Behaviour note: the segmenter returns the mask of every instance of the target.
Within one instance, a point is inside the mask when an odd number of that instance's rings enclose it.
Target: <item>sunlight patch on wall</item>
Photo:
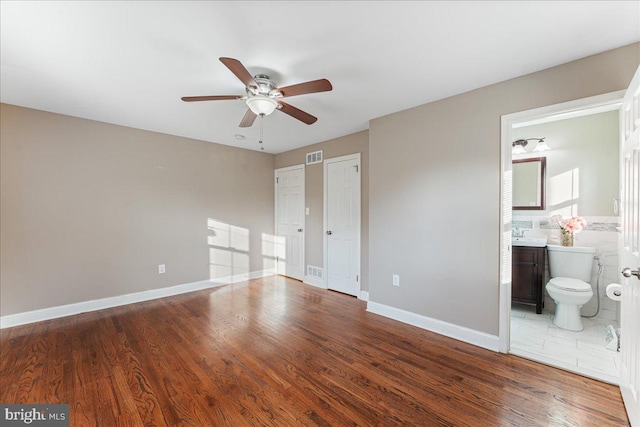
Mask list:
[[[209,248],[209,257],[210,279],[216,279],[233,275],[231,252],[226,249]]]
[[[250,231],[246,228],[235,226],[210,218],[207,222],[208,233],[209,255],[210,279],[215,280],[243,274],[248,274],[250,271],[250,260],[249,256],[250,242]]]
[[[249,230],[245,228],[232,225],[211,219],[208,219],[208,228],[209,232],[208,241],[209,245],[213,245],[218,247],[233,248],[236,250],[245,251],[249,251]]]
[[[266,233],[262,233],[262,250],[263,266],[263,270],[267,270],[275,268],[276,260],[276,246],[277,236],[270,234]]]
[[[280,260],[286,260],[286,237],[284,236],[274,236],[275,240],[275,256]]]
[[[562,173],[550,178],[549,192],[548,199],[550,210],[550,215],[560,214],[564,217],[578,215],[578,209],[577,202],[580,196],[579,177],[579,167]]]

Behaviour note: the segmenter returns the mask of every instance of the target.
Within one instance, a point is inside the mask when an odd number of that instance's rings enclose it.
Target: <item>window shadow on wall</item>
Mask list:
[[[578,203],[580,198],[579,177],[579,168],[575,168],[559,174],[550,178],[549,187],[548,203],[550,216],[558,214],[564,217],[579,216]]]
[[[207,223],[208,231],[209,261],[210,279],[217,281],[229,281],[233,280],[233,276],[244,275],[248,277],[250,264],[250,258],[249,254],[250,246],[250,231],[246,228],[235,226],[210,218]]]

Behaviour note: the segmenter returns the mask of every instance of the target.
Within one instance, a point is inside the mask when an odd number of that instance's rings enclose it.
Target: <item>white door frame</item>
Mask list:
[[[556,120],[578,116],[582,110],[601,108],[604,112],[620,108],[625,90],[614,92],[562,103],[501,116],[501,158],[500,215],[500,231],[499,242],[500,246],[499,269],[499,351],[503,353],[509,353],[510,347],[511,284],[511,263],[512,201],[511,197],[512,179],[511,173],[512,165],[512,126],[516,124],[524,125],[528,122],[540,122]]]
[[[323,255],[324,287],[328,290],[328,272],[327,268],[328,256],[328,238],[327,234],[328,224],[328,164],[333,163],[351,160],[356,160],[359,169],[358,178],[358,184],[360,188],[360,199],[362,196],[362,184],[361,175],[362,177],[361,156],[360,152],[355,154],[346,155],[329,159],[325,159],[323,163]],[[356,237],[358,256],[356,257],[357,261],[357,266],[356,270],[359,278],[358,283],[360,287],[360,294],[362,291],[361,280],[362,276],[361,271],[361,255],[362,251],[361,244],[361,225],[362,221],[361,214],[361,198],[358,206],[357,219],[358,223],[357,230],[357,237]]]
[[[305,275],[305,270],[306,260],[305,255],[306,217],[305,213],[306,199],[306,189],[305,164],[300,164],[287,167],[279,168],[274,170],[274,220],[275,224],[274,229],[274,250],[277,244],[277,240],[279,233],[278,208],[279,204],[278,183],[278,176],[280,172],[284,172],[299,169],[301,170],[302,178],[302,201],[301,205],[302,211],[301,217],[303,231],[302,232],[302,242],[301,247],[303,268],[301,280],[303,280]],[[278,260],[276,258],[275,273],[278,274]]]

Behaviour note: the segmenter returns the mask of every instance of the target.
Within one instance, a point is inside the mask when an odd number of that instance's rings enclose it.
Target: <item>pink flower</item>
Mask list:
[[[554,215],[550,217],[549,222],[553,224],[560,224],[562,220],[562,216],[560,215]]]
[[[581,231],[587,225],[587,221],[580,217],[575,217],[575,216],[565,220],[562,220],[562,217],[559,215],[555,215],[550,218],[550,223],[557,223],[560,228],[565,231],[572,233],[577,233]]]

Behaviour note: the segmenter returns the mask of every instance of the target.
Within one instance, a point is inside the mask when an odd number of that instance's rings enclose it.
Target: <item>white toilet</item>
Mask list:
[[[560,328],[572,331],[580,331],[584,329],[579,309],[593,297],[593,291],[589,281],[591,277],[592,267],[596,248],[586,247],[567,247],[555,245],[547,245],[549,270],[551,278],[545,287],[549,295],[556,303],[556,308],[553,323]]]

